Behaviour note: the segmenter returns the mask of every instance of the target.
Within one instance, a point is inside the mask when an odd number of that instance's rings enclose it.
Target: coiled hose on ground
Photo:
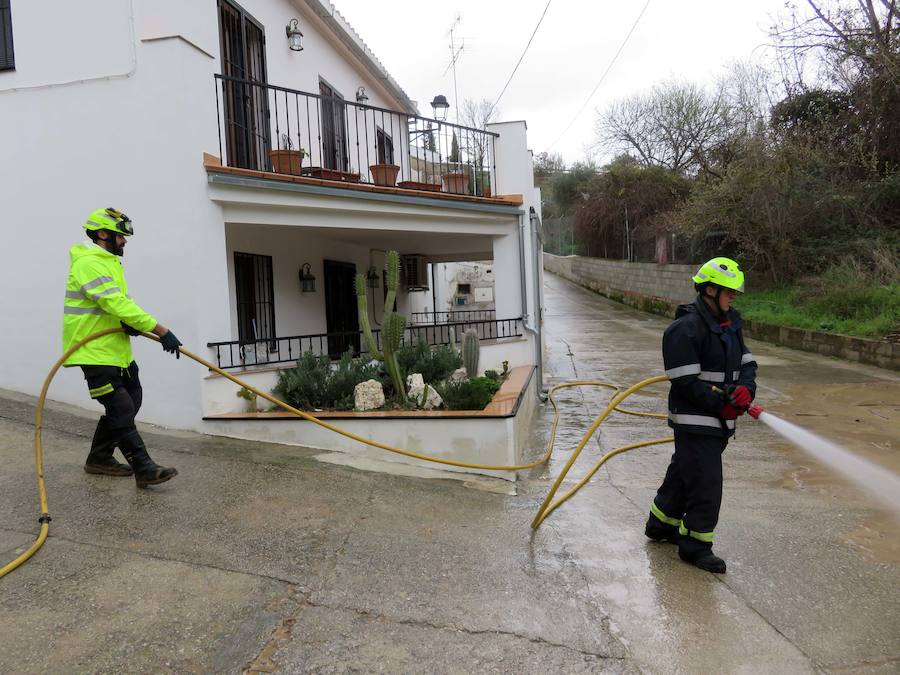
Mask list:
[[[532,462],[516,465],[483,465],[430,456],[392,446],[349,432],[294,407],[243,381],[184,348],[180,348],[181,353],[202,365],[274,404],[317,425],[367,445],[415,459],[457,467],[482,470],[515,471],[531,469],[546,463],[552,455],[560,414],[553,394],[560,389],[582,386],[597,386],[612,389],[617,392],[606,407],[595,419],[578,444],[543,501],[531,524],[536,529],[553,511],[570,498],[593,477],[606,461],[617,454],[641,447],[670,442],[672,437],[662,438],[630,444],[613,450],[600,457],[588,473],[570,489],[554,501],[555,496],[562,482],[583,449],[599,426],[613,410],[627,414],[646,417],[665,418],[663,414],[634,411],[617,408],[626,398],[644,387],[668,380],[664,375],[646,379],[620,392],[618,387],[609,383],[594,381],[576,381],[557,384],[549,390],[548,397],[554,409],[554,417],[547,449],[541,458]],[[43,472],[42,443],[41,432],[44,406],[50,383],[67,358],[83,345],[95,339],[122,330],[115,328],[97,332],[77,342],[59,358],[49,372],[44,382],[36,405],[34,438],[35,466],[40,506],[40,531],[36,540],[26,551],[0,569],[0,578],[15,570],[35,554],[46,541],[49,531],[50,516]],[[144,338],[160,341],[156,336],[145,333]]]

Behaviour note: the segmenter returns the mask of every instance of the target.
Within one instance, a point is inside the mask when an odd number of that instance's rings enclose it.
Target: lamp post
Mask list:
[[[433,109],[434,118],[438,121],[446,121],[447,112],[450,106],[445,96],[440,94],[435,96],[431,102],[431,106]]]

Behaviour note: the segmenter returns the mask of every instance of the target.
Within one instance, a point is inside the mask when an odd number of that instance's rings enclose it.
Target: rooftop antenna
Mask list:
[[[455,119],[457,125],[459,122],[458,95],[456,72],[456,63],[464,47],[464,40],[463,38],[458,50],[456,49],[454,32],[461,20],[461,14],[458,13],[449,31],[450,39],[451,60],[444,72],[444,76],[451,67],[453,71],[454,95]]]

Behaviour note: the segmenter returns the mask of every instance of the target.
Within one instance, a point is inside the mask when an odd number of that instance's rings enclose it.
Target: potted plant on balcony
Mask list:
[[[305,156],[305,149],[293,150],[293,140],[286,134],[281,134],[281,141],[279,149],[270,150],[270,155],[273,171],[277,173],[300,175],[302,161]]]
[[[374,164],[369,167],[374,184],[381,186],[395,186],[400,167],[394,164]]]
[[[468,194],[468,176],[466,172],[451,171],[441,174],[444,191],[453,194]]]

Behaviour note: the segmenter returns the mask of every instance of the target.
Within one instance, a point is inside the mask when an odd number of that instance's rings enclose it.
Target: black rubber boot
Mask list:
[[[645,535],[650,539],[656,542],[678,544],[678,528],[668,524],[660,522],[656,517],[651,514],[645,527]]]
[[[84,465],[85,473],[115,476],[130,476],[134,473],[130,466],[121,463],[114,459],[113,454],[116,444],[111,431],[108,426],[105,416],[101,416],[93,437],[91,449]]]
[[[726,573],[726,565],[725,561],[714,554],[710,548],[706,548],[696,551],[686,550],[682,547],[679,547],[679,557],[683,560],[703,570],[714,573]]]
[[[150,458],[143,441],[137,431],[130,431],[120,440],[119,445],[126,459],[133,469],[137,487],[144,487],[159,484],[169,480],[178,474],[177,469],[159,466]]]

